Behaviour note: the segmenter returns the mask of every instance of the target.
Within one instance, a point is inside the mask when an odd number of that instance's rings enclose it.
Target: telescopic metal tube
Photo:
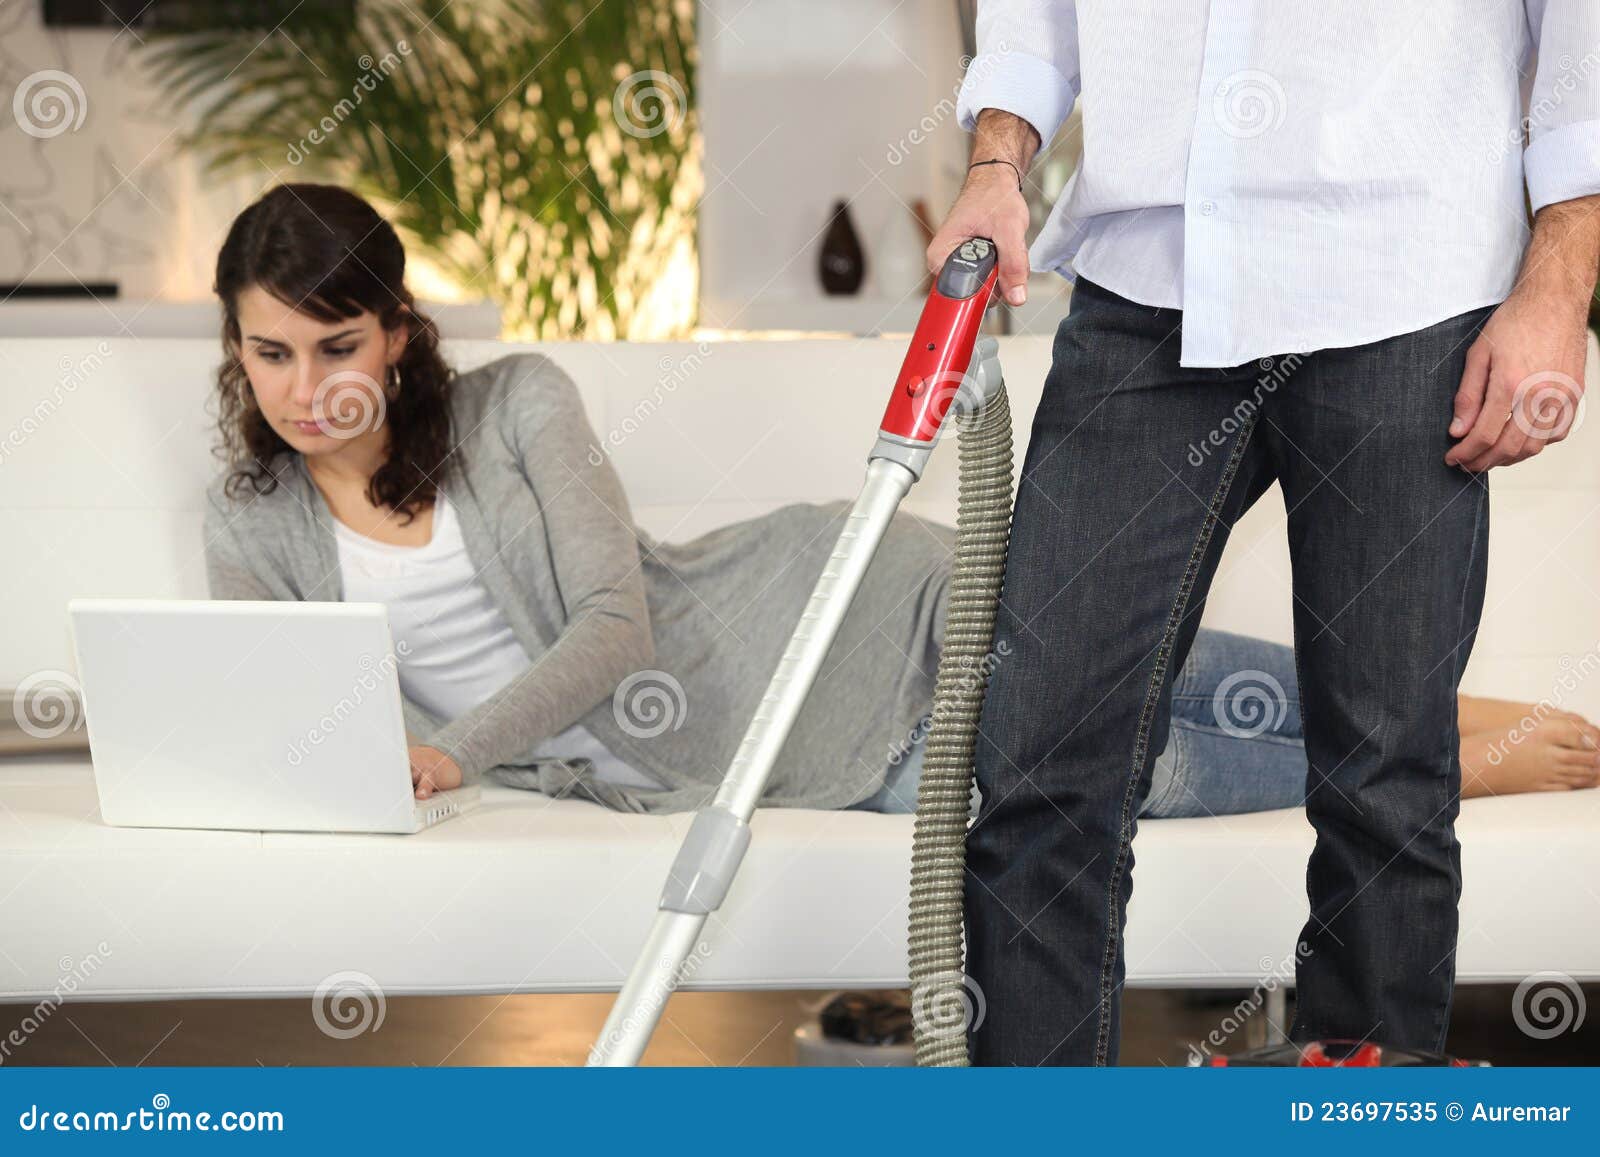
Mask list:
[[[650,934],[589,1056],[590,1066],[637,1065],[710,913],[721,905],[749,838],[748,824],[773,768],[896,510],[917,477],[913,470],[897,461],[875,456],[868,461],[865,481],[712,804],[697,815],[673,865]]]

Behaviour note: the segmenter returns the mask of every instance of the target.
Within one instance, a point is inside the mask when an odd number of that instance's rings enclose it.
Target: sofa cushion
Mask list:
[[[344,835],[113,828],[101,824],[88,763],[36,757],[0,766],[0,922],[9,932],[0,975],[0,1001],[32,1001],[47,995],[89,955],[97,962],[75,987],[78,998],[307,995],[339,972],[365,973],[387,994],[599,991],[618,988],[644,939],[670,863],[692,815],[630,815],[490,784],[479,807],[416,836]],[[755,816],[751,846],[727,902],[707,925],[708,952],[685,989],[886,987],[905,985],[907,901],[912,816],[763,808]],[[1127,944],[1130,984],[1229,985],[1292,972],[1291,947],[1305,917],[1304,866],[1312,835],[1300,811],[1282,811],[1216,819],[1146,821],[1139,829]],[[1460,823],[1465,875],[1459,973],[1463,981],[1519,980],[1540,969],[1600,980],[1600,792],[1466,801]]]

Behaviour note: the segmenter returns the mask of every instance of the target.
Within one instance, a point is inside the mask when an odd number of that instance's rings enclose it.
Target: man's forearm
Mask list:
[[[1039,135],[1029,122],[1010,112],[993,108],[984,108],[978,116],[975,128],[972,161],[1003,160],[1015,166],[1019,178],[1026,173],[1040,146]]]
[[[1516,291],[1534,296],[1559,308],[1570,307],[1586,316],[1600,270],[1600,196],[1591,196],[1549,205],[1537,212],[1530,242],[1517,280]]]

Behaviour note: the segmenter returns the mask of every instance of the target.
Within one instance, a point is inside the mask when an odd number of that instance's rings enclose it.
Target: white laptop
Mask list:
[[[417,800],[413,792],[395,656],[384,606],[380,603],[72,599],[68,606],[95,778],[103,820],[117,826],[412,833],[475,806],[481,790],[473,784]]]

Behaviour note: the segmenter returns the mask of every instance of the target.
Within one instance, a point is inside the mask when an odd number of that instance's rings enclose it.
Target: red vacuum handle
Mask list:
[[[998,264],[996,247],[988,238],[972,238],[958,246],[947,260],[924,307],[880,427],[881,433],[930,444],[936,437],[969,366],[984,313],[996,284]]]

